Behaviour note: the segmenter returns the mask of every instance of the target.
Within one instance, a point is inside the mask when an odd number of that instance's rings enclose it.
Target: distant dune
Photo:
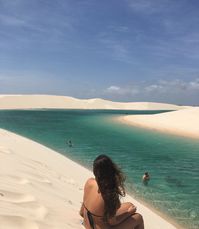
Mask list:
[[[165,113],[149,115],[133,115],[123,116],[119,119],[124,122],[128,124],[137,126],[151,129],[173,134],[175,134],[188,137],[199,138],[199,107],[193,107],[195,108],[190,108],[182,110],[174,111]]]
[[[171,104],[162,103],[142,102],[128,102],[124,103],[120,102],[114,102],[98,98],[92,99],[78,99],[71,97],[64,96],[44,95],[0,95],[0,109],[37,109],[41,108],[58,109],[113,109],[118,110],[116,109],[131,110],[177,110],[187,108],[184,106],[179,106]]]

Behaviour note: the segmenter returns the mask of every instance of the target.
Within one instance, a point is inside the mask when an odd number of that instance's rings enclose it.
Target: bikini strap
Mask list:
[[[96,215],[89,211],[83,202],[84,209],[85,208],[87,211],[88,212],[92,215],[96,217],[101,217],[102,219],[103,216]]]

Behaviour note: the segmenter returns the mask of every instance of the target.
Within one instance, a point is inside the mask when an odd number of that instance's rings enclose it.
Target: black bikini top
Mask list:
[[[92,215],[96,217],[102,217],[104,216],[100,216],[93,213],[89,211],[87,207],[86,207],[84,203],[83,204],[84,207],[87,211],[88,212]]]
[[[93,229],[95,229],[95,226],[93,216],[97,217],[101,217],[102,219],[103,216],[96,215],[90,212],[87,208],[83,202],[84,209],[85,208],[87,211],[87,215],[90,225],[92,228]]]

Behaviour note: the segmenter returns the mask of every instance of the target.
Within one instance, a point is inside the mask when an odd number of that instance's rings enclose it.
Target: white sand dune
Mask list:
[[[28,139],[2,129],[0,129],[0,177],[1,181],[0,186],[0,229],[73,229],[84,228],[81,224],[81,218],[78,214],[82,199],[84,182],[93,174],[83,167],[77,164],[65,157],[46,147]],[[129,196],[125,200],[130,200],[136,205],[138,210],[144,217],[146,229],[174,229],[175,227]]]
[[[187,107],[183,106],[179,106],[171,104],[160,103],[144,102],[128,102],[124,103],[120,102],[114,102],[98,98],[94,99],[78,99],[71,97],[64,96],[42,95],[0,95],[0,109],[37,109],[41,108],[58,109],[112,109],[135,110],[177,110],[182,109]]]
[[[179,135],[189,137],[195,138],[199,138],[199,107],[193,107],[195,108],[190,108],[182,110],[174,111],[165,113],[149,115],[133,115],[123,116],[118,119],[120,120],[127,123],[128,124],[138,126],[155,130],[167,133]]]

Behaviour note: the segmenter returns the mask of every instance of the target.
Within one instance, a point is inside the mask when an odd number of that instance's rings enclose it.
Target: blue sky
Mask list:
[[[47,94],[66,95],[81,98],[90,98],[99,97],[116,101],[149,101],[199,105],[199,1],[193,0],[89,0],[0,0],[0,94]]]

